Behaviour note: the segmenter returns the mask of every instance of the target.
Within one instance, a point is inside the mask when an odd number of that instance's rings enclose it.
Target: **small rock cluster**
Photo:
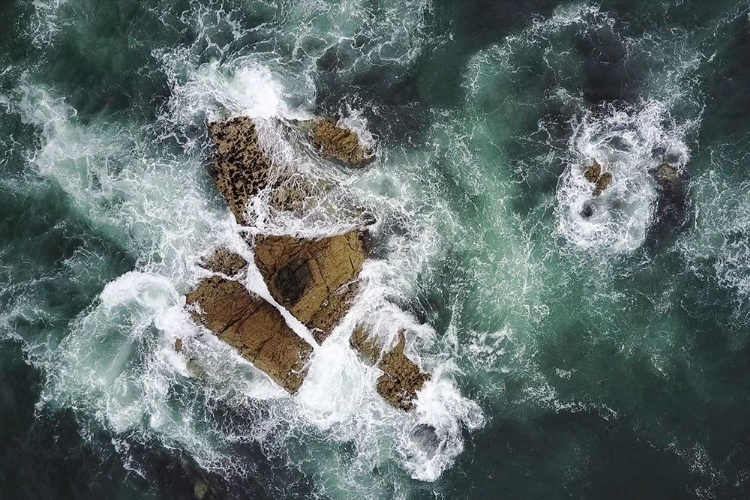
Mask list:
[[[248,290],[237,280],[250,265],[243,257],[225,248],[219,248],[198,264],[213,274],[199,282],[196,288],[186,296],[186,302],[194,320],[202,324],[290,393],[296,392],[303,383],[314,348],[289,327],[276,307]],[[364,230],[355,230],[345,234],[317,239],[307,239],[288,236],[258,236],[254,239],[255,263],[274,300],[308,328],[318,344],[322,344],[346,314],[358,289],[358,279],[367,255]],[[209,134],[216,148],[215,167],[218,189],[226,199],[238,223],[248,225],[246,209],[251,198],[268,189],[276,196],[270,199],[282,209],[296,210],[305,197],[314,195],[314,189],[292,189],[274,174],[271,162],[258,143],[257,127],[249,117],[240,117],[209,124]],[[350,344],[367,363],[378,366],[383,372],[377,383],[377,391],[393,406],[407,411],[413,407],[413,401],[429,376],[404,354],[405,336],[401,331],[397,345],[386,352],[375,344],[368,331],[360,327],[352,335]],[[311,141],[323,157],[354,167],[361,167],[373,161],[375,153],[362,147],[356,134],[326,119],[304,123]],[[182,350],[181,340],[176,348]]]
[[[613,180],[612,172],[602,172],[602,166],[595,160],[593,164],[586,168],[584,175],[585,179],[594,184],[593,196],[596,197],[602,194],[611,184]]]

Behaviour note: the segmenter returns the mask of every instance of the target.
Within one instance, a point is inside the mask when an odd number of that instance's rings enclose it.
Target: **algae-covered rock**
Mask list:
[[[352,167],[364,167],[375,160],[374,150],[365,148],[357,134],[350,129],[339,126],[333,119],[312,121],[310,133],[311,139],[318,149],[322,157],[342,163]]]
[[[378,392],[388,403],[397,408],[408,411],[413,408],[417,392],[422,389],[424,383],[430,379],[430,375],[422,371],[419,366],[407,357],[404,352],[405,344],[405,335],[403,331],[399,331],[399,339],[397,345],[384,354],[365,328],[357,327],[350,338],[350,344],[365,362],[371,365],[376,364],[384,373],[378,378],[376,388]]]
[[[354,231],[349,233],[315,240],[297,238],[289,236],[260,236],[256,239],[255,262],[274,299],[311,330],[317,342],[322,343],[349,310],[352,299],[358,289],[357,278],[362,269],[366,254],[362,232]]]
[[[230,277],[237,276],[247,268],[248,264],[246,260],[241,256],[224,247],[219,247],[211,254],[201,259],[198,264],[205,269],[218,273],[222,273]]]
[[[291,393],[297,392],[303,381],[312,350],[311,346],[294,333],[287,325],[278,310],[263,299],[251,293],[240,283],[218,276],[201,280],[196,289],[187,295],[186,301],[189,306],[199,306],[193,314],[194,319],[200,322],[226,343],[236,348],[242,356],[268,375],[277,383]]]

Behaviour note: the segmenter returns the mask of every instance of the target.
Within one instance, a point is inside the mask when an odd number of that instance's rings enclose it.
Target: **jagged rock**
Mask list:
[[[287,325],[279,312],[265,300],[251,293],[240,283],[218,276],[214,276],[200,281],[197,288],[186,296],[187,305],[200,307],[193,314],[194,319],[204,325],[226,343],[236,348],[242,356],[268,375],[290,393],[296,392],[303,382],[312,347],[294,333]]]
[[[362,269],[366,254],[362,232],[354,231],[349,233],[315,240],[294,238],[290,236],[260,236],[256,238],[255,261],[274,299],[311,330],[317,342],[322,343],[349,310],[351,300],[358,289],[357,278]]]
[[[256,126],[249,117],[238,117],[227,120],[209,123],[209,134],[215,146],[216,153],[214,167],[217,177],[217,185],[219,190],[226,199],[238,223],[244,225],[250,223],[246,219],[246,210],[250,199],[266,189],[270,190],[269,202],[272,207],[279,210],[298,212],[305,208],[305,201],[332,187],[319,180],[312,180],[301,177],[291,172],[280,173],[278,169],[274,169],[271,161],[259,145]]]
[[[611,185],[613,178],[612,174],[609,172],[604,172],[597,180],[595,185],[595,189],[593,195],[594,197],[598,196]]]
[[[677,169],[673,167],[667,163],[663,163],[657,168],[655,173],[658,183],[663,186],[666,185],[674,185],[680,182],[680,178]]]
[[[209,123],[209,134],[216,147],[216,154],[214,167],[216,172],[218,189],[228,201],[230,208],[239,224],[246,224],[245,214],[249,198],[268,186],[271,170],[271,163],[259,146],[257,130],[251,119],[247,117],[237,117],[225,121]]]
[[[612,173],[608,172],[602,173],[602,167],[596,160],[595,162],[584,170],[584,178],[595,185],[593,193],[594,198],[598,196],[611,185],[613,178]]]
[[[598,162],[594,161],[594,163],[585,169],[584,176],[586,180],[592,183],[596,183],[597,179],[601,176],[601,166]]]
[[[375,153],[370,149],[365,149],[356,133],[346,128],[338,126],[333,119],[316,120],[311,122],[310,138],[324,158],[340,162],[352,167],[363,167],[375,160]]]
[[[247,268],[248,264],[246,260],[241,256],[231,251],[224,247],[220,247],[214,251],[211,255],[203,258],[199,261],[199,265],[205,269],[217,273],[222,273],[230,277],[237,276]]]
[[[412,410],[416,394],[430,378],[429,374],[422,372],[418,365],[412,361],[404,354],[405,342],[405,335],[403,331],[399,331],[399,339],[397,345],[387,353],[383,353],[381,349],[370,336],[368,331],[361,327],[357,327],[350,338],[350,344],[365,362],[371,365],[376,364],[384,373],[378,378],[376,388],[378,392],[388,403],[397,408],[407,411]]]
[[[175,341],[174,348],[177,353],[181,353],[183,350],[183,341],[181,338],[177,338]]]

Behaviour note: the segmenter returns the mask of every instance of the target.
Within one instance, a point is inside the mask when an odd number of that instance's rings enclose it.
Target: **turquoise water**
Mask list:
[[[750,178],[745,168],[750,151],[750,3],[744,1],[454,1],[12,0],[0,5],[0,188],[0,485],[12,498],[195,498],[195,484],[208,483],[216,498],[744,498],[750,476],[750,402],[744,393],[750,377]],[[363,270],[363,289],[350,314],[315,356],[307,381],[293,398],[193,324],[183,310],[183,296],[201,277],[196,260],[220,241],[251,257],[211,176],[205,120],[243,114],[255,117],[268,152],[307,175],[338,182],[329,200],[343,207],[357,205],[375,216],[372,257]],[[377,372],[361,365],[348,346],[348,334],[358,320],[367,320],[384,342],[407,328],[410,355],[434,375],[411,415],[389,408],[373,390]],[[316,114],[335,113],[377,145],[380,159],[365,172],[344,172],[310,158],[289,144],[275,122]],[[302,220],[273,214],[262,197],[252,204],[254,231],[319,236],[348,230],[359,222],[360,211],[318,209]],[[614,183],[595,203],[592,218],[580,216],[592,190],[580,170],[593,157],[612,170]],[[668,160],[685,178],[686,199],[669,205],[649,171]],[[204,377],[192,377],[173,346],[177,337],[206,370]],[[246,285],[263,292],[257,274]]]

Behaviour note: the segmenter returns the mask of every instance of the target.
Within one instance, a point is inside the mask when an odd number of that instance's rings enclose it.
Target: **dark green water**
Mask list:
[[[0,7],[0,430],[0,497],[31,499],[195,498],[195,485],[208,484],[217,498],[746,498],[750,470],[750,170],[750,2],[721,0],[644,2],[323,0],[282,2],[245,0],[6,0]],[[310,175],[340,181],[347,196],[376,216],[374,254],[364,270],[364,289],[349,317],[317,353],[303,388],[292,398],[191,323],[183,310],[183,296],[201,275],[194,262],[215,243],[226,242],[248,255],[211,177],[205,120],[242,114],[257,118],[267,148]],[[389,408],[373,390],[376,373],[359,363],[346,344],[352,326],[363,318],[386,340],[403,327],[410,333],[409,353],[434,374],[412,415]],[[349,125],[372,132],[381,158],[365,173],[340,172],[291,150],[271,118],[296,118],[313,113],[344,114]],[[257,231],[318,235],[346,230],[358,216],[320,211],[303,221],[268,214],[262,198],[252,206]],[[613,173],[613,185],[593,203],[593,217],[580,216],[592,196],[581,167],[594,158]],[[685,191],[669,197],[651,174],[665,160],[679,169]],[[178,336],[206,369],[205,377],[192,377],[172,347]]]

